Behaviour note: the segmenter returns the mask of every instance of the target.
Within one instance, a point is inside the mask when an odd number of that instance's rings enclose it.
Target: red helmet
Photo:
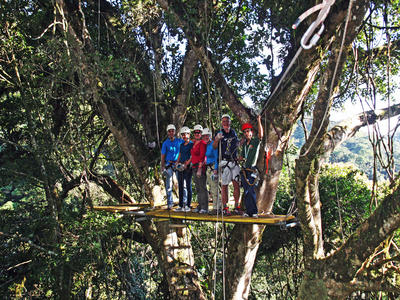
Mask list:
[[[244,123],[242,126],[241,130],[243,131],[247,129],[253,129],[253,126],[249,123]]]

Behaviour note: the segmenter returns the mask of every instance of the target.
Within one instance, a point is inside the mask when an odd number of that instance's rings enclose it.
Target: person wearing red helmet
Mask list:
[[[244,134],[245,140],[241,148],[241,154],[238,160],[242,161],[241,180],[243,188],[243,199],[245,204],[246,212],[244,216],[258,217],[258,212],[256,200],[256,190],[257,170],[256,165],[259,153],[260,147],[260,141],[263,137],[263,130],[261,122],[261,115],[257,116],[258,133],[258,137],[253,136],[254,132],[253,127],[250,123],[244,123],[242,126],[242,131]]]

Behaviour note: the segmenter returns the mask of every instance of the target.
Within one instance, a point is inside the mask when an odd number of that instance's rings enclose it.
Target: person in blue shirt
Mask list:
[[[179,156],[180,144],[184,142],[181,138],[175,138],[175,133],[176,129],[173,124],[169,124],[167,127],[168,138],[163,142],[161,152],[161,168],[162,172],[165,177],[165,186],[167,198],[167,205],[168,209],[172,208],[174,203],[172,193],[173,183],[173,179],[174,173],[176,177],[175,164]]]
[[[209,187],[209,192],[213,201],[213,208],[210,212],[210,214],[217,214],[220,210],[222,213],[221,206],[221,199],[218,199],[219,186],[218,177],[218,149],[213,149],[213,142],[211,138],[212,132],[207,128],[205,128],[202,133],[202,137],[203,141],[207,144],[206,153],[206,169],[207,183]]]
[[[240,186],[239,187],[240,177],[240,168],[237,161],[238,155],[239,140],[234,129],[231,128],[231,119],[229,115],[225,114],[221,118],[221,122],[222,128],[215,137],[213,144],[214,149],[219,149],[221,155],[219,168],[221,169],[221,194],[222,202],[224,206],[223,212],[226,216],[231,214],[228,207],[228,192],[229,194],[228,186],[231,181],[234,189],[233,193],[235,204],[235,213],[240,213],[241,210],[239,206]]]
[[[190,167],[191,159],[191,150],[193,146],[193,143],[190,139],[190,130],[187,126],[183,126],[180,131],[181,136],[184,142],[180,144],[180,152],[177,161],[177,167],[179,195],[179,207],[174,211],[180,211],[187,212],[192,211],[190,207],[192,198],[192,168]]]

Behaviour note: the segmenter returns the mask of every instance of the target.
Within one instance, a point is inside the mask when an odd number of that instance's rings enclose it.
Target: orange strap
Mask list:
[[[266,169],[265,174],[269,173],[268,172],[268,167],[269,161],[272,155],[272,150],[270,149],[269,148],[267,152],[265,152],[265,157]]]

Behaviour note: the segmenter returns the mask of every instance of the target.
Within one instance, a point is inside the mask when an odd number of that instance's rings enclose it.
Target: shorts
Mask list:
[[[234,161],[230,161],[222,160],[220,166],[222,171],[221,184],[223,185],[227,185],[233,180],[237,181],[238,183],[240,180],[240,169],[239,165],[235,162]]]

